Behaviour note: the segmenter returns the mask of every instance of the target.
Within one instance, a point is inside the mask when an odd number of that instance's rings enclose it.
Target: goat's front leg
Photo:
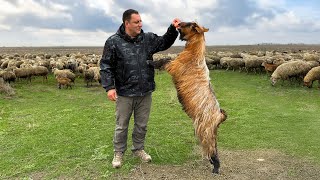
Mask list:
[[[210,162],[213,166],[213,168],[212,173],[215,174],[219,174],[220,162],[218,155],[218,151],[216,149],[216,153],[212,156],[211,157]]]

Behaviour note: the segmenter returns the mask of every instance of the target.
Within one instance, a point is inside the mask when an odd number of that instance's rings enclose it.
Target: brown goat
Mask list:
[[[72,89],[71,82],[71,80],[69,78],[65,77],[57,76],[56,79],[58,83],[58,88],[61,89],[61,86],[66,86],[67,90],[69,86],[71,90]]]
[[[217,131],[219,126],[227,117],[225,111],[220,108],[213,89],[210,82],[209,71],[205,61],[205,40],[204,33],[209,30],[200,26],[194,22],[181,22],[178,29],[180,33],[180,39],[186,41],[185,49],[178,55],[176,59],[167,64],[166,69],[171,76],[177,90],[178,98],[183,107],[184,110],[193,121],[193,125],[195,129],[195,132],[199,139],[203,150],[203,154],[214,166],[212,173],[219,173],[220,162],[218,157],[217,144]]]
[[[265,63],[262,63],[262,66],[264,66],[266,72],[272,74],[279,65],[270,63],[263,62]]]

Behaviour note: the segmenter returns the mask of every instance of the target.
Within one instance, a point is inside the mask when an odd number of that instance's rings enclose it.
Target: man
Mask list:
[[[116,101],[116,126],[113,140],[114,148],[114,157],[112,162],[113,168],[119,168],[122,164],[124,154],[127,148],[127,138],[129,121],[133,112],[134,115],[134,126],[132,134],[132,143],[133,141],[132,151],[134,155],[139,157],[144,162],[151,162],[151,156],[144,151],[144,142],[147,130],[147,126],[152,100],[151,94],[155,89],[153,58],[153,54],[167,49],[171,47],[178,35],[177,29],[180,20],[176,18],[169,27],[166,33],[162,36],[158,36],[153,33],[144,33],[142,29],[142,20],[137,10],[129,9],[123,13],[123,23],[115,34],[108,38],[105,45],[100,65],[101,82],[103,87],[107,91],[108,99],[112,101]]]

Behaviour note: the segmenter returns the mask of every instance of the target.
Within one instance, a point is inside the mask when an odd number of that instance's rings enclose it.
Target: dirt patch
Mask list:
[[[312,163],[310,161],[304,160],[289,156],[274,150],[243,151],[237,151],[221,150],[220,153],[221,166],[219,175],[214,175],[211,173],[212,167],[210,163],[206,160],[200,159],[196,161],[189,162],[182,165],[165,165],[145,164],[143,163],[136,166],[128,176],[123,176],[119,174],[113,174],[113,179],[149,179],[163,179],[167,180],[174,179],[199,179],[197,180],[215,179],[219,180],[224,179],[235,179],[239,180],[256,179],[286,179],[290,180],[297,179],[304,179],[315,180],[320,178],[320,166]]]

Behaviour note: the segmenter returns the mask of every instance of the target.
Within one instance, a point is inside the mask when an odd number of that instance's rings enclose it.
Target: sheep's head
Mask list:
[[[274,86],[276,83],[278,79],[279,78],[272,77],[270,78],[272,86]]]
[[[309,88],[313,87],[312,86],[312,82],[304,82],[303,86],[307,86]]]
[[[180,34],[180,40],[184,40],[186,41],[190,40],[193,36],[198,34],[202,34],[209,31],[210,30],[206,28],[199,25],[195,22],[180,22],[179,25],[178,30]]]

